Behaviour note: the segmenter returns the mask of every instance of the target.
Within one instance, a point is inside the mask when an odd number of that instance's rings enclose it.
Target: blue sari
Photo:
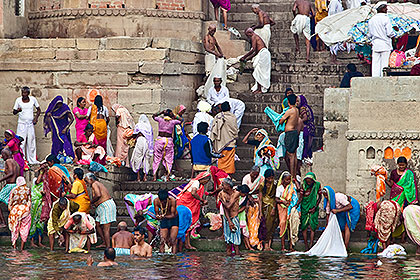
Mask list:
[[[68,181],[69,180],[70,180],[71,177],[69,172],[66,167],[65,167],[60,164],[59,164],[55,163],[57,164],[52,165],[58,167],[66,176]]]
[[[360,206],[357,200],[350,196],[351,200],[351,204],[353,207],[351,210],[344,212],[337,213],[336,216],[340,226],[341,231],[344,231],[346,224],[347,224],[351,232],[353,232],[354,231],[358,221],[360,217]],[[324,198],[324,210],[326,209],[328,201],[331,210],[336,209],[336,205],[335,192],[330,186],[326,186],[323,188],[327,191],[328,199],[328,200]]]

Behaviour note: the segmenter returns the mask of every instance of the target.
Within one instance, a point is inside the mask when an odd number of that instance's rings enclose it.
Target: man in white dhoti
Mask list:
[[[230,97],[228,88],[226,86],[222,85],[222,81],[223,81],[221,77],[215,77],[214,76],[213,81],[214,86],[210,88],[207,94],[207,101],[210,105],[215,106],[222,103],[228,99]]]
[[[306,58],[307,62],[310,62],[309,58],[310,56],[310,42],[311,36],[310,19],[315,13],[314,9],[311,4],[311,3],[305,0],[295,0],[292,11],[295,17],[292,22],[290,28],[294,36],[296,47],[296,53],[300,53],[299,40],[298,35],[302,33],[305,37],[306,49]]]
[[[251,40],[252,47],[250,51],[242,57],[241,57],[240,61],[246,62],[248,60],[253,58],[253,68],[254,66],[253,76],[255,80],[255,85],[251,88],[252,92],[256,94],[266,92],[270,86],[271,74],[271,55],[264,42],[251,28],[248,28],[245,33]]]
[[[338,13],[343,11],[344,10],[343,8],[342,1],[340,0],[332,0],[329,2],[328,9],[328,16],[330,16]]]
[[[216,25],[212,24],[210,24],[208,28],[208,32],[204,38],[203,43],[204,48],[206,53],[205,56],[205,67],[206,75],[208,76],[211,72],[216,63],[217,59],[219,58],[223,58],[224,56],[222,50],[219,45],[215,37],[214,36],[216,32]]]
[[[261,37],[261,38],[264,42],[267,48],[269,47],[269,43],[271,36],[271,31],[270,27],[276,23],[269,17],[267,13],[260,9],[259,4],[253,4],[252,6],[252,10],[258,17],[258,24],[251,26],[251,27],[257,35]]]
[[[372,41],[372,77],[383,77],[383,68],[388,67],[389,63],[389,57],[392,50],[392,39],[396,34],[393,29],[393,28],[398,31],[398,27],[392,27],[389,17],[387,15],[387,4],[381,4],[377,9],[378,13],[371,18],[368,23],[369,37]]]
[[[16,99],[13,109],[13,113],[14,115],[18,114],[18,124],[16,134],[23,138],[22,145],[22,149],[25,156],[29,163],[30,164],[35,164],[39,163],[36,158],[36,145],[35,132],[34,125],[36,125],[41,111],[40,107],[36,98],[30,95],[30,91],[29,87],[23,87],[21,90],[21,94],[22,96]],[[34,106],[36,109],[36,113],[34,118],[34,116]]]
[[[245,110],[245,103],[238,99],[230,98],[226,99],[229,103],[231,108],[230,112],[234,114],[237,120],[238,130],[240,129],[242,118],[244,114]]]

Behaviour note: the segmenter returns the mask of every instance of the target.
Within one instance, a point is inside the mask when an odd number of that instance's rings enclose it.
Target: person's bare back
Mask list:
[[[7,175],[11,174],[11,176],[5,180],[6,182],[6,184],[15,184],[16,182],[17,177],[20,176],[20,168],[18,164],[15,160],[10,158],[11,159],[7,159],[5,163],[5,174]]]
[[[297,108],[293,106],[286,111],[284,117],[287,121],[285,125],[285,129],[286,133],[288,131],[298,130],[299,116],[299,112]]]
[[[258,54],[259,53],[261,49],[266,48],[264,41],[255,33],[253,33],[253,35],[251,39],[252,48],[253,48],[256,54]]]
[[[274,24],[274,23],[270,18],[266,12],[260,9],[257,14],[259,18],[259,22],[263,25],[270,24]]]
[[[94,192],[93,196],[95,197],[99,197],[99,198],[95,203],[96,208],[98,206],[104,202],[110,199],[111,199],[111,197],[108,191],[104,185],[98,181],[95,181],[92,185],[93,192]]]
[[[297,14],[302,14],[303,15],[310,16],[311,10],[312,10],[310,2],[305,0],[296,0],[293,7],[293,12]],[[297,13],[296,12],[297,9]]]
[[[114,234],[112,238],[112,243],[114,248],[121,248],[130,249],[134,244],[134,235],[131,233],[125,230],[123,230]]]
[[[142,245],[135,245],[131,247],[130,251],[130,255],[134,255],[138,257],[151,257],[152,255],[152,248],[148,243],[144,242],[143,243]]]

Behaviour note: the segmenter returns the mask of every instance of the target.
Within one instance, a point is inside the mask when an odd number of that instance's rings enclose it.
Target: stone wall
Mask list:
[[[201,81],[204,70],[204,65],[200,64],[203,59],[203,52],[201,44],[180,40],[164,38],[114,38],[92,39],[79,38],[75,39],[6,39],[0,40],[0,91],[1,95],[0,114],[2,120],[0,124],[0,131],[16,128],[17,118],[11,114],[12,109],[15,99],[20,95],[19,88],[25,85],[31,87],[32,93],[39,101],[43,113],[51,100],[57,95],[62,95],[72,109],[78,96],[88,96],[90,91],[95,90],[104,96],[106,106],[110,107],[114,103],[122,104],[128,108],[136,121],[141,113],[149,115],[163,109],[172,108],[179,104],[185,104],[189,109],[195,97],[195,90]],[[38,157],[43,158],[48,154],[51,145],[50,136],[44,138],[42,130],[42,116],[40,122],[36,127],[36,132],[38,147]],[[115,139],[115,123],[111,117],[112,134]],[[151,121],[154,126],[155,122]]]
[[[28,24],[28,20],[27,15],[28,15],[26,7],[29,5],[29,0],[24,0],[24,16],[19,16],[15,15],[15,7],[16,3],[15,0],[2,0],[0,3],[0,38],[19,38],[27,35]]]
[[[386,78],[353,78],[351,89],[326,89],[324,100],[324,115],[325,131],[324,135],[325,147],[324,152],[315,154],[313,171],[315,171],[323,185],[330,185],[338,190],[354,196],[362,203],[376,198],[375,185],[376,179],[370,173],[371,166],[375,164],[383,165],[390,171],[395,168],[396,159],[401,155],[407,155],[409,162],[409,167],[416,173],[416,177],[420,176],[419,164],[420,150],[420,130],[418,126],[420,122],[420,117],[418,113],[420,109],[420,94],[419,90],[420,78],[414,77],[390,77]],[[389,189],[385,197],[389,198]]]

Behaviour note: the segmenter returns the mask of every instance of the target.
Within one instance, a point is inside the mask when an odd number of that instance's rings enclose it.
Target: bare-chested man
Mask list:
[[[216,32],[216,25],[212,24],[210,24],[208,28],[208,32],[204,38],[203,43],[204,48],[206,52],[205,61],[205,67],[206,75],[208,76],[211,72],[218,58],[223,58],[224,56],[222,50],[214,36]]]
[[[238,216],[239,212],[239,200],[241,193],[238,191],[233,189],[234,184],[230,178],[225,178],[222,183],[223,190],[218,194],[219,201],[223,204],[223,226],[224,234],[226,245],[226,252],[229,257],[232,253],[231,245],[233,245],[235,250],[235,254],[240,255],[239,246],[241,243],[241,233],[239,220]]]
[[[13,158],[12,153],[9,148],[5,148],[1,151],[1,155],[5,163],[5,172],[4,170],[5,175],[0,180],[0,182],[5,181],[6,185],[1,189],[0,194],[0,201],[8,205],[9,197],[12,190],[16,185],[16,178],[20,176],[20,168],[17,162]],[[0,228],[6,227],[6,222],[0,210]]]
[[[251,59],[256,56],[253,62],[254,71],[253,72],[253,76],[256,81],[255,85],[251,89],[253,93],[257,94],[258,93],[266,92],[270,86],[271,72],[271,55],[261,37],[256,34],[252,28],[248,28],[245,33],[251,40],[252,49],[239,60],[245,62]]]
[[[117,256],[128,255],[130,255],[130,249],[134,244],[134,235],[128,231],[127,230],[127,226],[126,222],[123,221],[118,224],[117,228],[117,232],[112,236],[112,246],[115,250]]]
[[[265,44],[267,48],[269,47],[269,43],[271,36],[271,31],[270,27],[276,23],[268,16],[268,15],[265,11],[261,10],[259,4],[253,4],[252,6],[252,10],[258,17],[258,24],[252,25],[251,27],[257,35],[261,37]]]
[[[291,94],[286,98],[288,99],[289,109],[285,113],[278,123],[282,124],[286,121],[285,128],[285,140],[284,140],[286,151],[286,162],[288,166],[290,172],[292,176],[292,180],[296,179],[297,169],[297,158],[296,151],[298,147],[299,143],[299,133],[298,129],[299,117],[299,111],[296,106],[297,95]]]
[[[100,267],[106,267],[118,265],[117,261],[116,263],[115,261],[116,253],[114,249],[115,248],[106,248],[104,252],[104,259],[101,263],[100,261],[97,266]],[[93,259],[91,255],[90,255],[87,260],[87,264],[88,266],[92,266],[93,262]]]
[[[159,250],[162,254],[165,250],[165,244],[172,248],[172,252],[174,255],[177,251],[177,238],[179,227],[179,218],[178,213],[176,207],[176,200],[168,195],[168,190],[160,190],[157,197],[153,202],[157,220],[160,220],[160,237],[161,235],[160,250]]]
[[[314,9],[310,2],[306,0],[295,0],[292,10],[295,17],[291,24],[291,30],[294,35],[295,42],[296,46],[296,53],[300,53],[299,41],[298,34],[302,33],[305,37],[306,41],[305,40],[306,46],[306,58],[307,62],[310,62],[310,42],[311,36],[310,19],[315,13]]]
[[[137,226],[134,231],[135,245],[131,247],[130,252],[131,255],[134,255],[140,257],[152,257],[152,247],[147,243],[145,241],[146,230],[144,228]]]
[[[92,173],[88,173],[85,177],[86,183],[91,186],[92,190],[92,198],[91,202],[96,208],[96,227],[97,231],[104,243],[97,247],[111,247],[110,234],[110,229],[111,223],[116,221],[116,206],[106,187],[101,183],[97,180],[96,176]]]

